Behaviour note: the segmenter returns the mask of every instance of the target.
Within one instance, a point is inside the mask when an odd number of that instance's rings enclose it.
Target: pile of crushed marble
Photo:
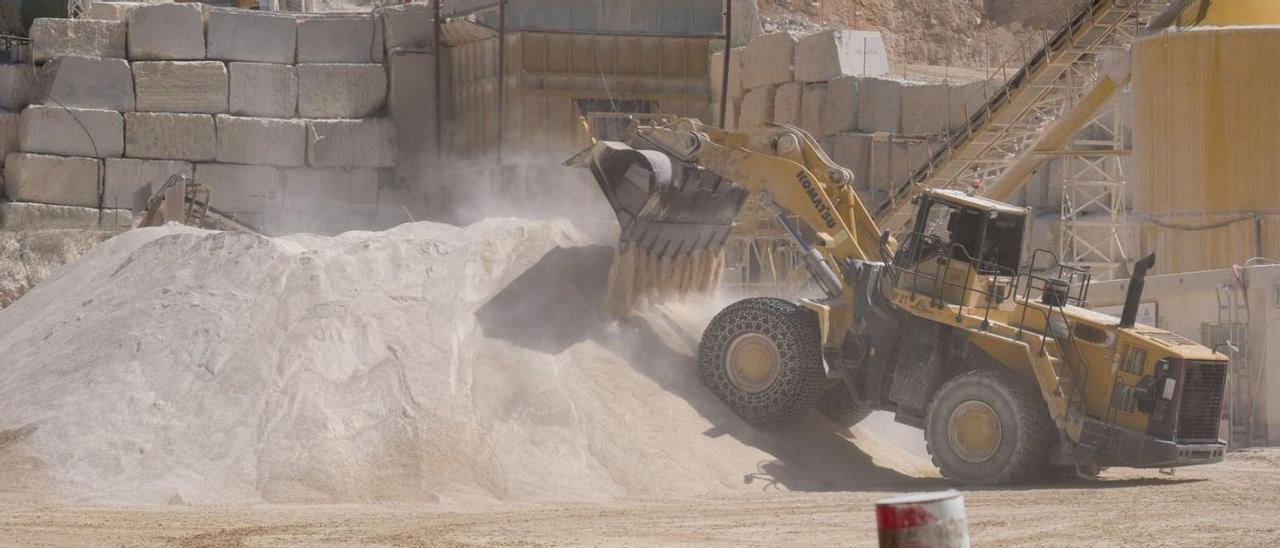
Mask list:
[[[623,496],[690,495],[746,488],[837,489],[889,484],[922,471],[918,462],[859,428],[841,431],[817,416],[784,434],[750,429],[698,384],[691,357],[709,308],[684,303],[661,306],[621,322],[608,320],[602,302],[613,249],[592,244],[568,222],[491,219],[464,228],[432,223],[407,224],[384,232],[351,232],[332,238],[306,235],[278,238],[171,226],[133,230],[100,244],[0,313],[0,491],[81,503],[186,503],[603,500]]]

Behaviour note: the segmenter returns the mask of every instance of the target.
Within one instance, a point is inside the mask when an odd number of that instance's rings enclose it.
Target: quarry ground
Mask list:
[[[760,490],[708,497],[632,499],[599,504],[511,504],[465,507],[376,505],[211,507],[167,506],[139,507],[73,507],[0,500],[0,537],[5,545],[213,546],[454,546],[477,545],[529,546],[550,545],[831,545],[874,546],[873,503],[894,491],[944,488],[938,479],[911,480],[874,492],[787,492],[771,489],[766,477],[753,482]],[[1025,488],[964,491],[974,545],[988,546],[1039,545],[1248,546],[1275,545],[1280,534],[1280,449],[1266,449],[1231,453],[1225,463],[1179,470],[1172,478],[1153,471],[1111,470],[1096,482],[1064,482]]]

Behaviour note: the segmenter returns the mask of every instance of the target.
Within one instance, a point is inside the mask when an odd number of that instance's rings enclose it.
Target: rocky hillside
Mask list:
[[[1019,45],[1034,38],[1037,30],[1060,28],[1078,0],[758,0],[762,21],[766,31],[790,30],[801,31],[832,27],[855,28],[875,28],[881,31],[895,63],[945,65],[972,67],[997,66],[1018,52]]]

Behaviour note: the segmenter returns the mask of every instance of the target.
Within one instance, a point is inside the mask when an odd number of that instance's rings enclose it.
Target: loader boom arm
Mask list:
[[[796,242],[802,246],[817,249],[832,271],[841,272],[840,264],[850,259],[882,262],[879,228],[854,190],[851,172],[833,163],[812,137],[803,130],[785,125],[771,125],[760,130],[745,133],[731,132],[705,125],[695,120],[683,119],[667,127],[640,127],[635,130],[638,137],[679,158],[707,169],[747,190],[749,194],[760,194],[782,214],[796,216],[815,236],[812,242]]]
[[[825,342],[838,346],[849,324],[853,291],[846,278],[854,261],[885,262],[895,243],[881,240],[880,230],[854,189],[852,172],[834,163],[806,131],[778,123],[748,132],[730,132],[703,124],[695,119],[677,119],[631,128],[627,142],[601,141],[568,159],[564,165],[588,168],[618,217],[620,228],[619,245],[609,282],[610,312],[621,318],[638,302],[687,294],[688,287],[714,287],[723,268],[724,245],[747,198],[753,195],[774,215],[798,247],[807,270],[826,295],[825,301],[801,300],[818,314]]]

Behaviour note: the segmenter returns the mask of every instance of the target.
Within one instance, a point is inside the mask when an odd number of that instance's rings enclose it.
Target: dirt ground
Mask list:
[[[695,498],[627,500],[601,504],[512,504],[458,508],[450,504],[410,507],[390,505],[212,507],[166,506],[142,507],[71,507],[0,499],[0,544],[29,546],[168,546],[201,547],[271,546],[397,546],[690,545],[707,546],[820,545],[865,546],[876,543],[872,508],[875,500],[900,491],[941,489],[947,486],[938,479],[903,479],[879,490],[852,492],[787,492],[757,472],[746,490],[734,494]],[[964,490],[974,546],[1056,545],[1091,546],[1263,546],[1280,544],[1280,448],[1232,453],[1224,464],[1179,470],[1172,478],[1153,471],[1113,470],[1096,482],[1063,482],[1027,488]]]

